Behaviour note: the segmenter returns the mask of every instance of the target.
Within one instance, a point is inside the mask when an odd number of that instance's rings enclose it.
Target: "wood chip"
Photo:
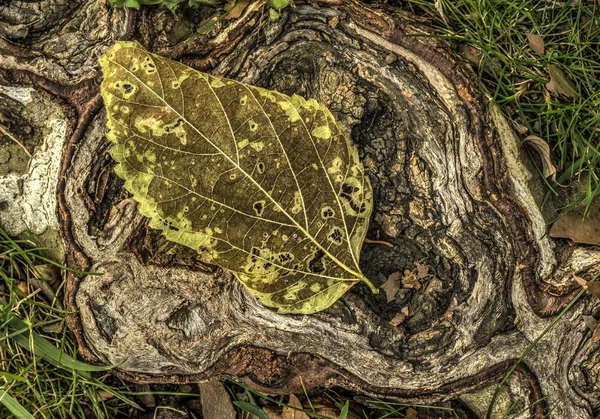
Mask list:
[[[339,15],[336,15],[329,19],[328,23],[330,27],[334,29],[338,26],[339,20]]]
[[[401,281],[404,288],[409,288],[418,290],[422,286],[417,276],[414,272],[407,270],[405,270],[403,279]]]
[[[292,408],[293,407],[300,409],[303,409],[303,407],[299,400],[295,395],[291,394],[289,397],[288,405],[291,407],[284,406],[282,413],[282,419],[309,419],[309,416],[305,413]]]
[[[550,237],[571,239],[575,243],[596,245],[600,245],[600,205],[595,205],[590,208],[589,216],[583,221],[583,212],[577,211],[572,211],[559,218],[552,226],[549,232]]]
[[[543,39],[541,36],[530,33],[526,34],[529,45],[532,49],[538,53],[543,55],[545,51],[545,44]]]
[[[393,319],[389,321],[389,323],[392,327],[396,327],[402,323],[406,318],[407,317],[400,313],[396,313]]]
[[[555,181],[556,173],[556,168],[552,162],[550,155],[550,149],[548,144],[545,140],[538,136],[530,135],[523,140],[523,142],[533,147],[540,157],[542,164],[542,170],[544,178],[550,178]]]
[[[230,399],[229,395],[221,382],[216,379],[212,379],[212,380],[198,384],[200,392],[200,396],[202,407],[202,417],[207,418],[232,419],[236,419],[236,413]]]
[[[249,4],[249,0],[240,0],[236,5],[234,0],[229,2],[224,6],[224,10],[229,12],[225,18],[226,19],[238,19]]]
[[[389,275],[387,280],[381,285],[381,289],[385,290],[386,295],[387,303],[391,302],[394,299],[400,288],[400,281],[401,275],[399,272],[395,272]]]

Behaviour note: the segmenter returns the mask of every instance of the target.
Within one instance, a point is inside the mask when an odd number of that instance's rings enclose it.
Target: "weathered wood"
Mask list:
[[[57,193],[60,224],[70,267],[105,273],[99,277],[68,274],[68,307],[78,313],[69,319],[87,360],[117,365],[116,374],[140,382],[206,380],[220,373],[233,375],[268,393],[299,393],[314,386],[339,385],[380,396],[390,396],[413,402],[432,402],[461,397],[480,415],[490,398],[489,390],[579,289],[572,275],[590,279],[599,272],[600,251],[595,246],[577,246],[546,236],[546,221],[538,207],[540,186],[520,152],[518,140],[497,110],[487,108],[471,69],[437,39],[410,35],[428,33],[422,22],[392,7],[337,0],[296,1],[296,8],[286,8],[280,22],[272,23],[263,2],[253,2],[239,19],[217,23],[208,34],[197,36],[195,32],[220,11],[183,9],[176,16],[151,6],[139,11],[111,10],[100,0],[62,7],[62,1],[40,2],[64,18],[44,17],[48,36],[34,25],[27,35],[0,42],[0,81],[5,84],[29,83],[51,93],[72,118],[63,152]],[[201,264],[190,250],[167,242],[147,225],[113,172],[98,88],[100,74],[95,59],[119,37],[136,38],[149,49],[207,72],[291,94],[313,97],[330,108],[357,144],[374,189],[375,205],[368,238],[390,242],[393,247],[368,242],[362,247],[361,270],[379,287],[396,271],[411,281],[388,304],[385,293],[374,295],[360,284],[328,310],[311,316],[279,315],[257,303],[231,275],[218,268]],[[508,382],[503,407],[515,402],[517,411],[535,403],[529,410],[540,417],[550,405],[553,417],[590,417],[599,407],[597,382],[598,343],[592,344],[581,314],[594,315],[597,301],[584,297],[536,347]],[[88,32],[80,41],[83,58],[62,29],[65,20]],[[18,24],[27,18],[13,2],[0,12]],[[64,48],[51,48],[55,33],[64,33]],[[405,316],[397,327],[388,324],[399,312]],[[39,39],[39,47],[29,48],[29,39]]]

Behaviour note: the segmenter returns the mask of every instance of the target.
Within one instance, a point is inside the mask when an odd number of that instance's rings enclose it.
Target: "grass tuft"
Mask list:
[[[577,183],[585,186],[575,192],[580,196],[563,209],[569,210],[580,202],[585,202],[584,217],[588,215],[593,199],[600,194],[600,5],[597,1],[575,0],[548,2],[544,0],[511,0],[507,1],[487,0],[407,0],[409,5],[437,26],[437,36],[450,40],[456,48],[472,62],[478,73],[481,89],[493,104],[497,104],[522,136],[537,135],[544,139],[550,146],[554,163],[559,171],[556,181],[548,180],[549,194],[557,197],[561,187]]]
[[[61,305],[63,284],[58,270],[65,268],[43,255],[44,248],[37,247],[32,240],[13,240],[0,228],[0,417],[35,418],[56,418],[89,417],[102,418],[127,417],[140,407],[122,392],[127,389],[127,384],[121,383],[119,388],[109,384],[117,381],[113,375],[105,374],[97,378],[92,374],[104,372],[108,368],[90,365],[76,360],[77,346],[75,339],[67,329],[65,318],[66,312]]]

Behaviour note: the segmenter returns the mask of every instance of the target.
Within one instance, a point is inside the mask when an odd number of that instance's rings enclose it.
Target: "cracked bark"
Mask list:
[[[571,279],[575,274],[589,280],[599,272],[600,251],[595,246],[577,246],[545,236],[546,224],[539,207],[539,184],[517,146],[519,142],[497,110],[487,108],[472,71],[439,40],[406,34],[428,34],[425,23],[392,7],[336,0],[296,1],[297,7],[286,9],[280,22],[271,23],[263,2],[252,2],[241,18],[217,23],[206,35],[196,35],[207,19],[222,12],[210,8],[186,9],[175,15],[151,6],[138,11],[108,9],[103,0],[77,3],[49,0],[35,3],[13,1],[0,8],[0,82],[5,85],[32,85],[54,99],[68,117],[68,137],[63,146],[57,192],[59,224],[70,268],[104,272],[102,276],[67,275],[67,306],[78,313],[69,319],[86,360],[119,366],[114,373],[139,382],[203,380],[219,374],[230,374],[265,392],[287,394],[318,386],[339,385],[375,395],[427,403],[462,397],[479,414],[492,389],[528,345],[580,289]],[[312,316],[283,316],[259,305],[227,271],[200,263],[191,250],[167,242],[155,231],[151,231],[113,172],[98,86],[101,77],[96,59],[118,39],[136,39],[151,50],[213,74],[291,94],[313,97],[330,108],[357,144],[374,189],[375,207],[367,238],[388,241],[393,247],[367,242],[362,248],[361,270],[379,287],[394,272],[406,273],[427,266],[420,288],[405,288],[389,304],[384,293],[373,295],[363,286],[357,286],[330,309]],[[594,315],[598,304],[588,296],[577,303],[516,370],[503,395],[504,405],[520,410],[537,401],[528,412],[541,417],[550,405],[553,417],[591,417],[600,410],[597,378],[599,354],[581,315]],[[388,323],[404,309],[409,315],[395,328]]]

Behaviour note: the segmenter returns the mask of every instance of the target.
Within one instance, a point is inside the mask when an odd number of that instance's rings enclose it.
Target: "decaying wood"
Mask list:
[[[195,32],[222,11],[206,8],[181,10],[175,16],[162,9],[112,10],[101,0],[77,3],[48,0],[38,3],[12,1],[0,11],[6,22],[0,48],[0,82],[6,85],[29,84],[52,95],[71,117],[63,151],[57,191],[60,225],[69,267],[104,273],[100,276],[68,275],[68,309],[78,312],[69,319],[87,360],[117,365],[116,374],[140,382],[192,382],[228,373],[265,392],[282,394],[299,393],[317,386],[338,385],[375,395],[426,403],[462,397],[476,413],[483,414],[493,388],[528,345],[580,289],[573,275],[589,280],[600,271],[600,249],[549,238],[539,204],[539,181],[529,170],[513,132],[496,109],[488,109],[472,71],[440,41],[424,36],[429,30],[416,19],[392,7],[337,0],[296,1],[296,7],[285,9],[281,21],[271,22],[264,2],[252,2],[239,19],[218,22],[207,34],[198,36]],[[113,172],[98,88],[100,76],[96,59],[118,39],[138,39],[146,48],[210,73],[290,94],[312,97],[327,105],[346,128],[359,149],[374,188],[375,208],[361,258],[361,270],[379,287],[396,271],[402,275],[401,287],[389,303],[385,292],[376,295],[359,285],[327,311],[308,316],[279,315],[257,303],[226,271],[201,264],[190,250],[167,242],[147,224]],[[587,296],[568,312],[519,367],[508,382],[500,405],[542,416],[551,405],[553,417],[589,418],[600,410],[597,378],[600,355],[582,316],[597,314],[597,301]],[[37,11],[40,20],[30,24],[29,10]]]

